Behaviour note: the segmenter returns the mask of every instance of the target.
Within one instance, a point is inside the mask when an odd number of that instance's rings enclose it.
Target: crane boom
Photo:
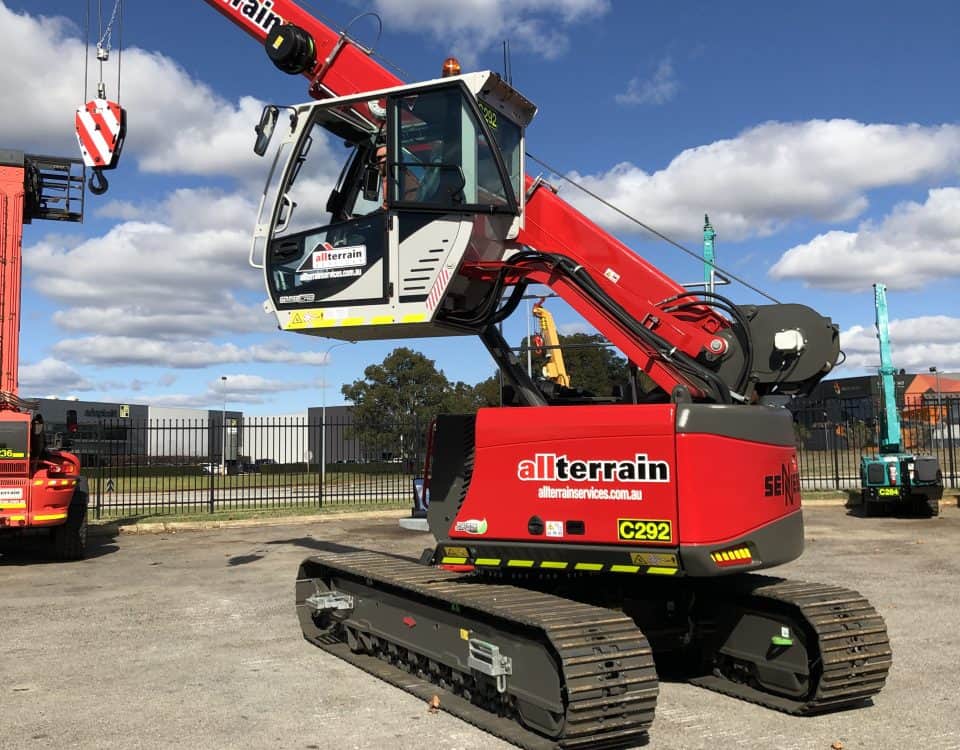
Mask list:
[[[692,378],[689,364],[681,369],[665,352],[676,358],[715,359],[727,354],[736,338],[730,331],[731,322],[705,303],[689,304],[690,298],[684,288],[563,200],[545,182],[526,175],[522,182],[523,221],[515,238],[517,245],[533,248],[542,253],[563,256],[590,275],[602,293],[615,298],[623,314],[604,312],[573,285],[559,281],[552,267],[530,263],[509,280],[516,282],[546,280],[561,296],[667,392],[680,384],[701,395],[706,387],[702,378]],[[308,77],[310,95],[318,100],[394,88],[402,82],[345,32],[337,32],[290,0],[203,0],[268,48],[268,53],[280,69]],[[466,259],[459,273],[489,280],[503,270],[499,260],[491,265]],[[616,318],[636,320],[652,334],[639,336]],[[730,365],[730,371],[749,369],[741,354]],[[714,398],[727,399],[724,388],[714,383]],[[618,285],[621,279],[630,279],[629,288]],[[743,389],[747,384],[741,381],[732,387]],[[680,309],[664,308],[667,301]],[[333,336],[337,333],[327,328],[324,334]]]
[[[2,152],[0,156],[0,286],[0,361],[0,392],[16,396],[18,392],[19,335],[20,329],[22,231],[22,218],[24,214],[24,166],[23,155],[12,152]]]
[[[892,361],[889,335],[888,310],[885,284],[874,283],[876,324],[877,336],[879,342],[880,360],[879,372],[883,397],[883,428],[879,447],[881,453],[898,453],[903,451],[902,431],[896,402],[894,377],[895,371]]]
[[[294,27],[305,32],[309,40],[303,39],[304,47],[299,49],[291,45],[289,52],[299,63],[296,73],[306,76],[310,82],[309,92],[311,97],[319,99],[396,86],[402,81],[377,62],[366,49],[344,32],[337,32],[322,22],[291,0],[203,0],[263,45],[282,26]],[[278,42],[275,35],[270,45],[276,45],[274,54],[288,51],[284,44],[289,35]]]
[[[544,300],[542,299],[533,306],[531,313],[538,319],[544,344],[547,350],[547,361],[543,368],[544,377],[562,387],[570,388],[571,381],[565,365],[564,357],[558,332],[552,315],[542,304]]]
[[[895,369],[893,365],[889,334],[888,308],[885,283],[874,283],[874,296],[877,338],[879,343],[880,361],[879,373],[882,403],[878,441],[878,455],[862,455],[860,463],[861,485],[861,500],[868,514],[889,510],[899,504],[925,515],[938,516],[943,487],[942,474],[937,456],[905,452],[902,429],[896,398]]]

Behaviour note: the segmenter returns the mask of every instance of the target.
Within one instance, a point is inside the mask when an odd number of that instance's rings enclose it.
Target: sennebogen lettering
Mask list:
[[[271,31],[274,26],[284,23],[284,19],[273,11],[273,0],[223,0],[224,4],[238,10],[266,32]]]

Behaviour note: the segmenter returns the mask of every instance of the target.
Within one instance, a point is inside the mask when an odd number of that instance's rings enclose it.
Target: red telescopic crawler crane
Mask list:
[[[718,294],[686,290],[562,200],[544,180],[525,175],[525,130],[537,108],[494,72],[459,73],[451,62],[436,80],[404,85],[348,32],[336,32],[288,0],[204,0],[259,41],[280,70],[308,77],[312,103],[264,109],[254,149],[262,155],[273,135],[280,141],[255,228],[250,262],[264,273],[270,308],[284,331],[349,340],[479,335],[504,374],[507,407],[482,409],[475,415],[438,415],[433,429],[428,522],[437,543],[419,562],[363,550],[310,556],[301,566],[295,588],[298,613],[306,640],[419,696],[440,695],[443,707],[484,729],[524,747],[627,747],[643,741],[654,717],[658,671],[669,671],[707,688],[795,715],[859,706],[882,688],[892,659],[884,621],[862,596],[844,588],[753,575],[800,556],[803,544],[800,486],[791,415],[766,397],[807,393],[831,370],[839,355],[837,326],[802,304],[737,305]],[[660,387],[649,395],[632,383],[611,403],[550,398],[527,376],[496,326],[516,308],[529,284],[548,285]],[[325,150],[310,146],[329,135],[349,148],[346,164],[324,208],[316,203]]]
[[[77,222],[83,219],[83,177],[79,160],[31,155],[0,149],[0,263],[2,273],[0,295],[0,543],[49,542],[49,555],[62,560],[80,559],[84,554],[86,542],[87,488],[85,479],[80,476],[80,460],[72,453],[47,448],[42,417],[36,412],[37,404],[18,398],[19,339],[21,316],[21,260],[23,225],[37,219]]]

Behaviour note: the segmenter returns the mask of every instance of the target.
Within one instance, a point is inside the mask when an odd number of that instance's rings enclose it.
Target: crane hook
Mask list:
[[[102,169],[98,168],[92,168],[92,175],[88,181],[89,188],[94,195],[101,195],[107,192],[109,185],[108,181],[104,175]]]

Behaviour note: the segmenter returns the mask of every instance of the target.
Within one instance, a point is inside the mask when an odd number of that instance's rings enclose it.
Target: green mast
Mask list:
[[[886,298],[886,285],[877,282],[874,286],[877,337],[879,342],[880,358],[879,372],[884,406],[883,413],[883,428],[880,434],[880,454],[899,453],[903,451],[901,426],[896,403],[894,373],[889,336],[887,299]]]
[[[716,233],[709,221],[709,216],[705,214],[705,223],[703,233],[704,280],[705,289],[712,293],[715,291],[715,271],[714,264],[715,260],[714,241],[716,237]]]

